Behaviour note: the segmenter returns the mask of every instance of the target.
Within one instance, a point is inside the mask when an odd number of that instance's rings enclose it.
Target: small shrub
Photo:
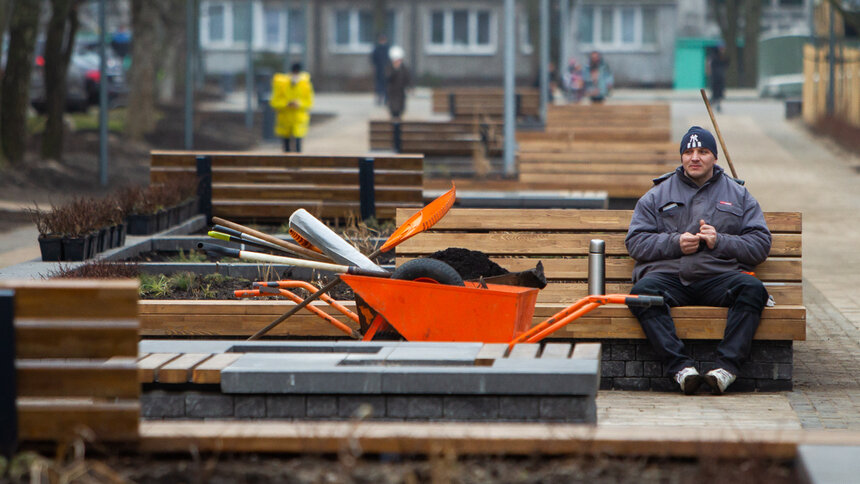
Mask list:
[[[140,276],[140,297],[159,298],[163,297],[169,293],[168,278],[162,274],[155,275],[142,273]]]
[[[112,262],[97,260],[93,260],[76,267],[59,265],[58,269],[49,273],[47,277],[54,279],[84,278],[103,279],[112,279],[139,278],[139,268],[136,264]]]
[[[182,272],[172,275],[169,279],[169,288],[185,292],[193,289],[196,277],[195,274],[188,272]]]

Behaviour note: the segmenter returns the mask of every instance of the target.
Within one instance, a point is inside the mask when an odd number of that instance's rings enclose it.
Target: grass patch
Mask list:
[[[80,131],[97,131],[99,128],[99,109],[97,107],[86,110],[86,112],[68,112],[64,113],[64,117],[71,123],[71,129],[73,132]],[[127,109],[123,107],[113,109],[108,111],[108,131],[112,133],[120,134],[124,132],[127,118]],[[32,134],[42,134],[45,128],[47,115],[37,115],[27,119],[28,132]]]

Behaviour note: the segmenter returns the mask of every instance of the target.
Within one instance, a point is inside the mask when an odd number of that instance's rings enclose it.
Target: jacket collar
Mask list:
[[[682,165],[678,166],[675,171],[681,181],[686,184],[692,187],[697,189],[706,186],[715,181],[719,177],[723,175],[724,171],[721,167],[715,164],[713,168],[713,173],[712,177],[708,180],[700,187],[691,179],[685,173]]]

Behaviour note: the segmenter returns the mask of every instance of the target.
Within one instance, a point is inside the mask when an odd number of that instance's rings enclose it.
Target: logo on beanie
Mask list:
[[[698,147],[701,147],[702,145],[698,138],[698,134],[692,134],[687,144],[687,149]]]

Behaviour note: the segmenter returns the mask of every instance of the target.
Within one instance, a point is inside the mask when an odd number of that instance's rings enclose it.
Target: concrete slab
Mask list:
[[[221,372],[221,388],[223,393],[308,394],[378,394],[381,390],[381,381],[382,367],[367,366],[355,367],[337,365],[346,357],[343,353],[281,353],[279,354],[246,354]]]
[[[856,482],[860,473],[860,446],[812,445],[799,445],[798,450],[799,472],[809,484],[840,484],[852,482]]]

